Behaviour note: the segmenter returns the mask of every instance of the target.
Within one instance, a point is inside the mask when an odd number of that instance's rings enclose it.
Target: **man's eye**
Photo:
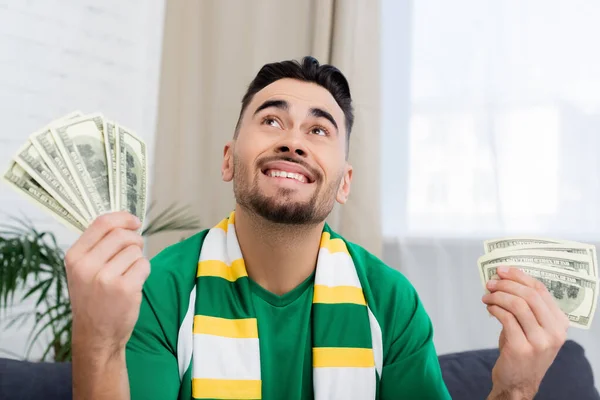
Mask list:
[[[273,118],[266,118],[263,120],[263,124],[279,128],[281,128],[281,126],[277,120]]]
[[[327,131],[324,129],[320,127],[316,127],[311,130],[311,133],[321,136],[327,136]]]

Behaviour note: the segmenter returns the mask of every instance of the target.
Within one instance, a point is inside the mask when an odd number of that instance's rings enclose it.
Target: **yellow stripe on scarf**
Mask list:
[[[336,238],[331,240],[331,236],[329,232],[323,232],[321,236],[320,248],[324,248],[328,249],[330,253],[334,253],[343,252],[349,254],[345,243],[342,239]]]
[[[230,319],[198,315],[194,316],[193,331],[194,334],[205,334],[223,337],[238,338],[258,338],[257,322],[256,318],[234,319]]]
[[[365,348],[347,348],[325,347],[313,348],[313,367],[317,368],[321,367],[375,367],[373,350]]]
[[[198,399],[261,399],[261,380],[237,380],[217,379],[195,378],[192,381],[192,397]]]
[[[243,259],[233,260],[230,267],[225,262],[218,260],[206,260],[198,262],[197,277],[204,276],[220,277],[229,281],[233,282],[242,277],[248,276]]]
[[[321,285],[315,285],[314,288],[313,303],[337,304],[344,303],[350,303],[362,305],[366,305],[366,302],[362,288],[351,286],[336,286],[332,287]]]
[[[221,229],[226,232],[228,231],[228,225],[233,225],[235,221],[234,212],[230,212],[229,218],[225,218],[218,223],[214,228],[218,228]]]

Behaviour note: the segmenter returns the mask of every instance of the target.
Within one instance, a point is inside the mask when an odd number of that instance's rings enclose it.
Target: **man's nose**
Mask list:
[[[287,135],[278,145],[276,149],[276,153],[294,153],[299,156],[304,157],[307,155],[306,147],[301,133],[295,132]]]

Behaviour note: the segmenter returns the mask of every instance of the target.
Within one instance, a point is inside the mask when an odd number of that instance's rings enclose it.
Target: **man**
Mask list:
[[[138,221],[127,213],[114,213],[98,218],[67,253],[66,264],[73,311],[73,374],[75,399],[291,399],[448,399],[432,339],[433,327],[413,287],[400,273],[388,267],[359,246],[345,241],[324,223],[335,202],[347,202],[353,172],[347,158],[353,115],[349,85],[340,70],[307,57],[300,63],[289,61],[265,65],[250,85],[243,102],[233,140],[225,145],[222,169],[223,180],[232,181],[236,200],[235,212],[214,227],[166,249],[152,260],[152,274],[148,261],[144,259]],[[531,399],[564,341],[568,322],[542,284],[515,269],[504,269],[483,300],[491,314],[502,323],[499,358],[493,372],[493,388],[489,399]]]

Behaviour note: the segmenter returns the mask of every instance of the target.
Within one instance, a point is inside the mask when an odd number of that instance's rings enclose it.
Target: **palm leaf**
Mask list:
[[[26,357],[29,358],[30,353],[33,348],[33,346],[38,340],[43,332],[54,324],[64,320],[71,320],[71,310],[70,306],[64,310],[56,315],[52,316],[50,311],[46,311],[46,314],[43,314],[42,318],[39,319],[34,326],[28,338],[29,345],[26,351]],[[48,320],[45,324],[40,327],[41,321],[49,316]],[[59,305],[51,307],[51,309],[56,309],[60,306],[64,306],[64,304],[59,304]],[[53,341],[57,337],[52,337],[51,341]]]
[[[22,327],[29,318],[34,315],[33,311],[28,310],[28,311],[21,312],[11,317],[9,322],[6,324],[5,329],[9,329],[10,328],[14,325],[21,319],[21,323],[20,327]]]
[[[7,327],[25,323],[31,316],[36,318],[27,340],[28,344],[26,353],[28,358],[34,345],[40,341],[43,333],[48,332],[50,336],[50,342],[44,347],[42,359],[46,359],[52,351],[55,360],[66,361],[71,360],[71,338],[72,316],[70,302],[68,296],[66,272],[64,268],[64,251],[58,243],[54,234],[48,231],[38,231],[32,221],[26,216],[7,216],[6,223],[0,224],[0,312],[5,312],[15,303],[14,294],[26,290],[20,301],[37,296],[35,307],[46,306],[45,312],[27,311],[12,317]],[[174,231],[195,230],[200,228],[200,222],[187,207],[179,207],[173,205],[160,212],[153,218],[146,218],[147,223],[141,234],[147,237],[161,232]],[[150,204],[147,215],[154,209],[154,204]]]

